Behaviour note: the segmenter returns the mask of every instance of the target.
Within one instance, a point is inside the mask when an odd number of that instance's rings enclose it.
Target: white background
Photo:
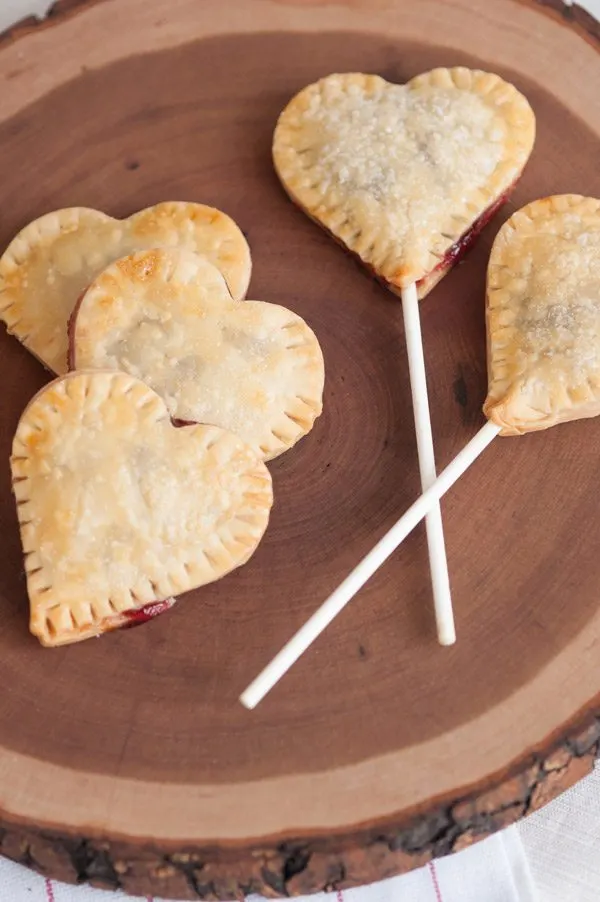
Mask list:
[[[33,13],[39,15],[44,14],[51,4],[50,0],[0,0],[0,29],[3,29],[17,20]]]

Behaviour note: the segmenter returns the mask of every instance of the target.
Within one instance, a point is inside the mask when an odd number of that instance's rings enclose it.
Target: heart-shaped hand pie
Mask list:
[[[186,251],[160,249],[133,254],[111,265],[92,284],[77,307],[71,326],[71,363],[74,368],[122,370],[142,379],[163,397],[172,416],[179,421],[210,423],[235,432],[266,460],[281,454],[308,432],[322,409],[324,366],[322,353],[315,335],[299,316],[280,306],[260,301],[232,301],[221,273],[203,258]]]
[[[360,259],[395,293],[415,281],[422,298],[457,261],[511,191],[531,152],[535,134],[535,117],[526,99],[512,86],[493,74],[462,68],[427,71],[401,87],[372,74],[333,74],[299,92],[282,112],[274,134],[273,157],[278,174],[291,199]]]
[[[136,250],[166,246],[178,246],[203,255],[223,273],[232,295],[238,299],[244,297],[250,279],[251,267],[250,251],[241,230],[227,215],[213,208],[193,203],[166,202],[142,211],[123,221],[116,220],[98,211],[85,208],[64,209],[45,215],[24,228],[11,243],[0,260],[0,317],[11,332],[45,365],[55,373],[67,372],[68,321],[78,298],[98,274],[111,262]]]
[[[14,492],[17,502],[31,610],[30,629],[44,645],[53,646],[85,639],[129,622],[128,613],[213,581],[249,560],[267,527],[273,491],[268,470],[249,447],[230,433],[213,426],[175,427],[161,398],[140,381],[124,373],[78,372],[51,382],[30,403],[21,417],[14,439],[11,462]]]
[[[535,201],[517,212],[503,225],[495,240],[489,261],[487,285],[487,315],[489,388],[484,410],[487,417],[502,427],[502,434],[509,435],[548,428],[558,423],[600,414],[600,200],[576,195],[562,195]]]

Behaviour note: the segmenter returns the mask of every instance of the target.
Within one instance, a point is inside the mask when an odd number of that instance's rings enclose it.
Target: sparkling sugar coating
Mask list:
[[[502,228],[493,247],[488,274],[488,328],[490,385],[485,411],[508,432],[544,428],[560,421],[596,414],[600,395],[600,201],[573,195],[563,195],[536,201],[515,214]]]
[[[457,92],[452,88],[432,88],[426,95],[394,86],[368,97],[355,85],[341,95],[333,111],[313,97],[304,115],[305,133],[314,147],[306,153],[307,161],[317,162],[323,171],[324,181],[350,194],[363,194],[365,202],[371,202],[371,210],[385,216],[400,238],[431,225],[437,203],[464,201],[465,183],[470,181],[485,182],[501,159],[506,126],[502,121],[494,122],[494,111],[476,95]],[[472,148],[473,139],[487,143]],[[410,181],[405,177],[410,169]]]
[[[332,75],[305,89],[284,109],[275,131],[273,151],[276,169],[292,198],[395,288],[422,279],[445,258],[449,249],[479,216],[515,182],[531,150],[535,128],[532,112],[525,98],[495,75],[464,69],[439,69],[414,79],[405,86],[391,85],[379,77],[358,74]]]

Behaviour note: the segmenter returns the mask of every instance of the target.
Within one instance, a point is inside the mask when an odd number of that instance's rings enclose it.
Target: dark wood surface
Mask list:
[[[277,114],[297,89],[330,71],[369,70],[399,82],[436,65],[470,64],[498,71],[527,93],[539,118],[537,147],[517,192],[468,257],[423,303],[422,312],[438,462],[445,465],[479,427],[485,387],[484,274],[493,234],[513,209],[541,195],[564,191],[600,195],[598,161],[600,57],[582,17],[508,0],[423,1],[403,18],[404,5],[348,0],[346,7],[287,0],[236,0],[237,25],[218,0],[102,0],[61,2],[46,23],[15,28],[0,45],[0,79],[8,88],[0,104],[0,245],[30,219],[59,206],[87,205],[121,217],[158,200],[179,199],[212,203],[235,217],[248,236],[255,262],[249,296],[280,302],[304,316],[322,341],[328,376],[325,413],[308,439],[272,465],[277,503],[268,536],[249,565],[216,585],[190,595],[173,611],[142,628],[64,649],[42,650],[27,633],[27,601],[7,460],[19,412],[48,375],[13,339],[0,335],[4,395],[0,407],[0,524],[4,541],[0,553],[0,824],[1,852],[53,876],[177,898],[226,898],[254,891],[277,895],[367,883],[455,850],[537,808],[590,769],[600,738],[597,502],[595,498],[600,432],[596,421],[563,426],[542,435],[497,441],[443,502],[459,640],[451,650],[436,645],[423,530],[416,532],[257,711],[250,715],[237,704],[238,693],[419,492],[400,306],[288,202],[271,169],[270,141]],[[478,57],[463,51],[465,28],[477,36]]]

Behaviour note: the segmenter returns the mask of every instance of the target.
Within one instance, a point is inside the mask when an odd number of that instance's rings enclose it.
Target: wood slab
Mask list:
[[[334,4],[320,0],[73,0],[60,3],[44,24],[26,23],[5,35],[0,48],[0,243],[3,247],[27,221],[57,207],[86,204],[120,217],[160,200],[192,200],[216,205],[235,217],[248,234],[255,265],[250,295],[283,303],[305,317],[321,338],[327,366],[326,412],[307,440],[272,465],[277,500],[269,535],[249,565],[144,627],[61,649],[44,650],[28,634],[25,584],[8,464],[12,434],[25,403],[49,377],[16,341],[1,334],[0,473],[0,851],[59,879],[176,898],[231,898],[255,891],[275,896],[357,885],[406,870],[459,848],[535,809],[590,770],[600,741],[600,516],[597,497],[600,424],[592,420],[494,444],[443,502],[459,640],[452,650],[436,646],[424,532],[418,529],[261,706],[251,715],[236,702],[240,691],[418,494],[419,485],[400,306],[287,200],[271,168],[270,143],[276,116],[294,92],[325,73],[361,69],[400,82],[434,66],[464,64],[496,70],[528,94],[539,120],[537,147],[517,192],[468,257],[421,305],[438,462],[445,465],[479,428],[485,388],[484,279],[489,248],[500,223],[517,207],[544,194],[571,191],[600,196],[600,55],[592,24],[580,10],[513,0],[348,0]]]

